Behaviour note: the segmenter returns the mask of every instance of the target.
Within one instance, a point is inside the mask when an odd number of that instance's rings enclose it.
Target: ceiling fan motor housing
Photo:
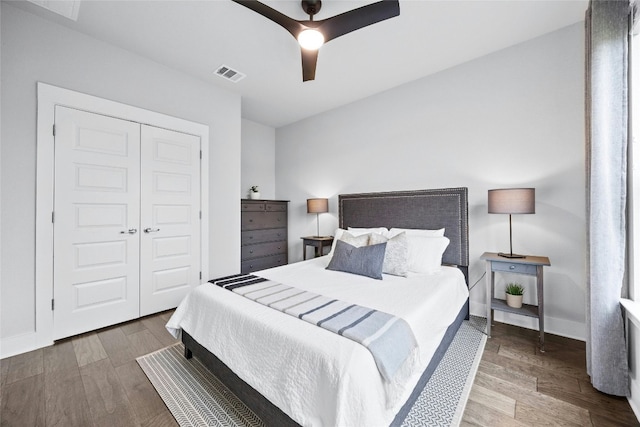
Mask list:
[[[320,0],[302,0],[301,3],[304,12],[310,16],[310,20],[313,20],[313,15],[317,14],[320,10],[322,5],[322,1]]]

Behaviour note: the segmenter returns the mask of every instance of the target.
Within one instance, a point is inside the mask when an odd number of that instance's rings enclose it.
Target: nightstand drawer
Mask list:
[[[277,255],[266,257],[249,260],[241,262],[241,273],[247,273],[278,266],[287,264],[287,254],[280,254],[282,255]]]
[[[277,228],[275,229],[256,230],[250,231],[245,231],[241,232],[241,245],[244,245],[269,242],[287,240],[287,228]]]
[[[537,275],[537,265],[532,265],[522,264],[507,262],[500,262],[492,261],[491,264],[492,271],[511,272],[520,274]]]
[[[286,253],[287,247],[287,241],[281,241],[279,242],[273,242],[263,243],[251,245],[241,246],[241,260],[245,260],[258,257],[262,257],[272,255]]]

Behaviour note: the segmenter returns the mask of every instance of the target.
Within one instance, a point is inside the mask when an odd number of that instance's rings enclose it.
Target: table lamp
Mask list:
[[[317,219],[317,235],[313,237],[321,237],[319,233],[319,214],[328,212],[328,199],[324,198],[314,198],[310,199],[307,199],[307,213],[316,213]]]
[[[488,191],[488,213],[509,214],[510,246],[510,253],[498,253],[499,256],[510,258],[524,258],[524,255],[514,254],[512,250],[512,223],[511,214],[535,214],[535,188],[511,188],[509,189],[493,189]]]

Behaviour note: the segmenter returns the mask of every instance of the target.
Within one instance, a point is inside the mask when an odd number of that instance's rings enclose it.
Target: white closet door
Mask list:
[[[54,340],[92,330],[138,317],[139,309],[139,277],[140,129],[140,124],[57,106],[55,110],[55,160],[54,283]]]
[[[141,132],[141,227],[140,312],[141,316],[176,307],[191,289],[200,284],[200,138],[195,136],[144,125]]]

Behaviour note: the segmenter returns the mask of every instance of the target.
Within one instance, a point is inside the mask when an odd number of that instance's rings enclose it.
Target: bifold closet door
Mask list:
[[[54,340],[139,317],[140,155],[140,124],[58,106],[55,111],[55,185],[53,222],[54,241]]]
[[[141,136],[141,231],[140,284],[140,312],[141,316],[176,307],[189,291],[200,283],[200,138],[195,136],[150,126],[142,125]]]

